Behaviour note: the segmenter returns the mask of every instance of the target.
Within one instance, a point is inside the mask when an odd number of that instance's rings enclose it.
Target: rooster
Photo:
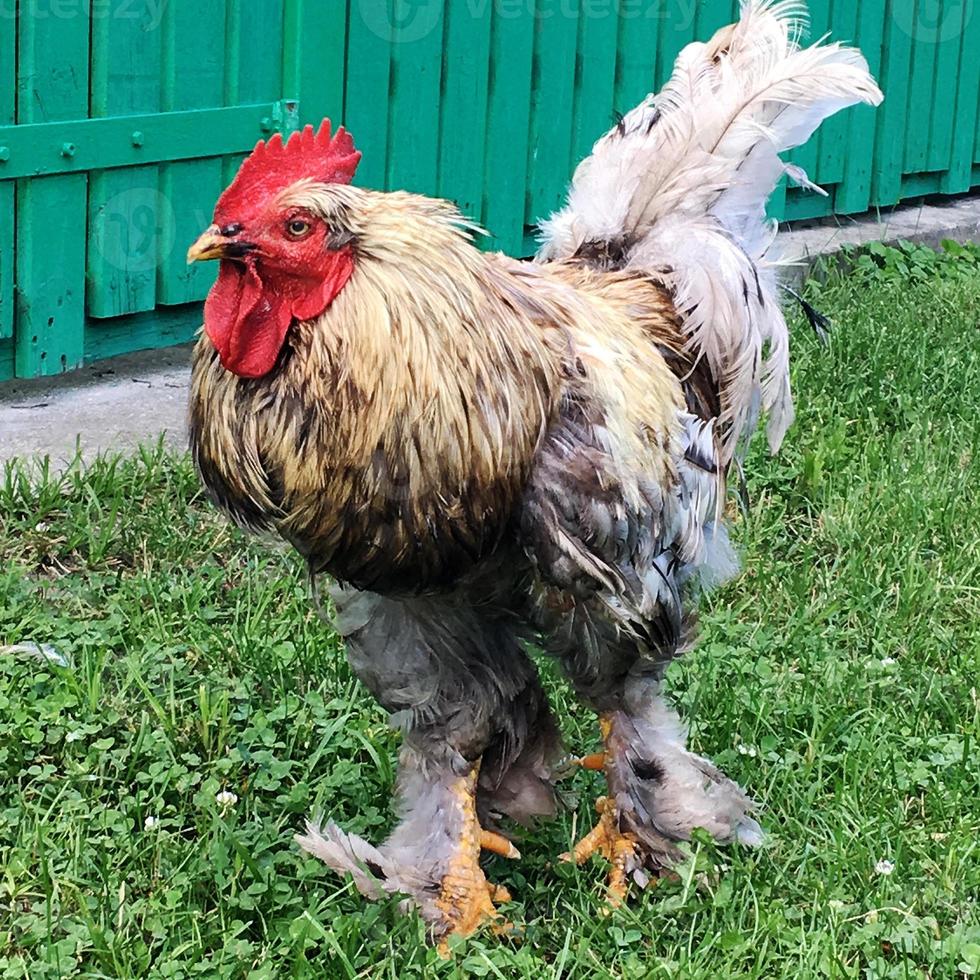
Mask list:
[[[525,822],[552,814],[563,753],[558,728],[526,645],[536,644],[559,660],[579,697],[597,714],[604,751],[581,762],[604,771],[608,787],[595,826],[567,857],[580,863],[599,853],[610,862],[608,896],[613,904],[678,858],[677,845],[700,826],[719,841],[756,845],[763,839],[749,797],[710,762],[686,750],[682,725],[661,691],[665,667],[691,644],[697,593],[731,575],[737,566],[724,526],[726,482],[764,411],[773,452],[792,421],[787,330],[768,253],[776,229],[765,217],[765,202],[784,173],[811,187],[805,175],[777,155],[806,141],[825,118],[850,105],[882,99],[860,53],[832,43],[801,47],[802,14],[796,3],[745,0],[739,22],[681,52],[671,81],[600,139],[574,176],[565,208],[545,223],[538,261],[524,262],[475,248],[476,227],[445,201],[351,186],[359,157],[349,133],[324,126],[259,144],[217,203],[213,223],[190,249],[189,260],[221,259],[194,356],[190,416],[195,463],[215,502],[244,528],[274,530],[298,549],[313,576],[330,575],[336,618],[353,670],[403,732],[397,788],[399,824],[377,847],[331,823],[309,824],[298,842],[372,897],[407,895],[439,937],[470,932],[493,916],[507,892],[488,883],[480,864],[482,850],[518,858],[501,818]]]

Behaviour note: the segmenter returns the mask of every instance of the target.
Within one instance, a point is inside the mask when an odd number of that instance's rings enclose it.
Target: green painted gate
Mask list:
[[[365,155],[357,182],[449,196],[491,230],[490,246],[526,255],[533,222],[559,205],[567,176],[598,134],[665,77],[679,48],[733,18],[736,0],[0,0],[0,378],[54,374],[115,353],[185,341],[194,334],[214,269],[184,264],[185,248],[209,221],[214,200],[256,138],[328,116],[346,122]],[[887,94],[882,110],[856,109],[831,122],[796,158],[832,193],[828,199],[782,190],[774,212],[789,218],[860,212],[925,194],[958,193],[980,183],[980,6],[969,0],[812,0],[814,35],[830,30],[864,49]]]

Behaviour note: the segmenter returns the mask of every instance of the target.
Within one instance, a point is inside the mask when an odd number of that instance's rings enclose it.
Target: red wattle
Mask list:
[[[258,378],[268,373],[275,365],[292,322],[312,319],[322,314],[347,282],[353,271],[353,261],[350,251],[330,254],[331,261],[321,270],[323,276],[314,282],[278,273],[266,278],[261,277],[253,262],[242,264],[227,260],[221,261],[219,275],[205,302],[205,331],[218,352],[223,367],[241,377]]]
[[[223,366],[228,370],[243,377],[260,377],[273,368],[291,321],[288,310],[281,301],[277,301],[264,289],[262,281],[251,263],[244,265],[222,260],[218,278],[205,303],[205,329],[218,352]]]

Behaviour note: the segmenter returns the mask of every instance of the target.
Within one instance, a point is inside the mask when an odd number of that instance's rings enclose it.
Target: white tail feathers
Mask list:
[[[679,55],[672,78],[660,93],[650,96],[596,143],[592,153],[576,170],[565,208],[543,223],[540,261],[570,258],[590,243],[614,242],[624,267],[654,271],[673,291],[677,308],[684,316],[692,350],[707,359],[722,392],[723,413],[719,426],[726,463],[731,459],[741,438],[754,430],[760,408],[769,412],[768,441],[775,452],[793,419],[787,328],[776,292],[774,264],[765,260],[777,228],[765,215],[766,202],[785,172],[798,184],[815,189],[802,169],[785,164],[777,154],[806,142],[824,120],[844,108],[862,102],[877,106],[883,98],[859,51],[821,42],[804,49],[799,45],[806,18],[805,6],[792,0],[743,0],[740,21],[719,31],[710,42],[690,44]]]

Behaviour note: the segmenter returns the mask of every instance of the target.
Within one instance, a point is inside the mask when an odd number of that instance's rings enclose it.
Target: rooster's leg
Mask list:
[[[369,899],[399,894],[429,922],[435,939],[470,933],[488,919],[499,925],[494,903],[508,900],[506,892],[489,884],[480,865],[482,851],[513,858],[520,856],[511,843],[497,833],[496,821],[503,815],[519,820],[552,811],[551,765],[560,752],[559,739],[534,665],[521,648],[511,617],[491,615],[485,607],[468,604],[466,596],[391,598],[339,587],[333,593],[338,628],[346,640],[350,664],[403,732],[396,789],[398,822],[385,842],[377,846],[330,823],[310,826],[298,842],[337,872],[350,875],[359,891]]]
[[[429,770],[412,749],[404,749],[399,791],[404,818],[383,846],[376,847],[330,823],[320,828],[309,824],[306,835],[298,838],[300,845],[340,873],[349,873],[360,892],[368,898],[380,898],[384,893],[405,895],[416,906],[443,944],[449,935],[468,935],[490,920],[498,931],[508,927],[500,921],[494,904],[511,900],[506,889],[489,883],[480,864],[482,851],[516,859],[521,855],[507,838],[482,828],[477,815],[476,800],[479,762],[462,775]]]
[[[516,859],[521,856],[512,842],[494,832],[483,830],[478,821],[476,809],[476,791],[478,766],[473,771],[456,782],[452,790],[459,813],[460,830],[457,849],[450,859],[435,904],[442,913],[447,933],[465,936],[471,934],[485,922],[499,918],[494,902],[510,902],[510,895],[506,888],[489,883],[480,865],[481,851],[486,850],[505,857]],[[508,924],[498,922],[494,928],[506,931]]]
[[[599,816],[598,822],[574,847],[572,851],[561,855],[561,859],[581,864],[596,854],[602,857],[610,864],[606,898],[610,906],[615,908],[622,904],[628,894],[630,877],[636,874],[643,866],[637,835],[622,825],[616,800],[608,796],[600,796],[596,803],[596,810]],[[606,751],[582,758],[578,763],[589,770],[605,770],[607,776],[616,765],[610,751],[610,740],[613,724],[611,715],[600,715],[600,726]]]
[[[607,781],[607,794],[598,801],[599,822],[564,858],[581,864],[597,853],[611,863],[607,898],[612,907],[623,903],[631,881],[644,887],[652,877],[676,863],[681,856],[675,842],[689,840],[694,827],[702,827],[721,843],[737,842],[752,845],[762,842],[762,831],[750,814],[753,806],[745,793],[710,762],[686,750],[681,722],[660,696],[660,684],[651,679],[634,678],[628,683],[623,709],[606,712],[599,717],[605,751],[599,756],[589,756],[579,762],[586,768],[603,770]]]

